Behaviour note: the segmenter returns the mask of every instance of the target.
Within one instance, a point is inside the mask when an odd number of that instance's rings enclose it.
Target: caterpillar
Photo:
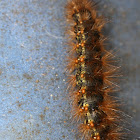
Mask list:
[[[123,132],[121,134],[122,128],[120,125],[121,119],[121,115],[117,112],[120,112],[118,108],[119,104],[111,94],[116,90],[115,77],[117,77],[116,72],[118,71],[118,67],[113,64],[114,60],[113,59],[114,56],[111,51],[108,51],[105,47],[104,42],[106,38],[103,36],[102,30],[106,22],[103,17],[99,16],[96,11],[96,3],[89,0],[69,0],[66,6],[66,16],[69,26],[67,33],[69,37],[69,51],[68,64],[67,68],[69,71],[69,90],[70,96],[72,100],[72,109],[73,117],[79,124],[79,131],[82,139],[87,140],[118,140],[122,139]]]

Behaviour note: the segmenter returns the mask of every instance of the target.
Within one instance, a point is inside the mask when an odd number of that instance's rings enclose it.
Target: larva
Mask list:
[[[110,94],[115,90],[116,86],[114,82],[115,72],[117,71],[117,67],[113,66],[112,61],[113,54],[105,49],[104,42],[105,38],[102,33],[102,29],[105,23],[104,19],[98,16],[95,8],[96,4],[88,0],[70,0],[66,6],[66,16],[70,27],[68,30],[69,37],[70,39],[69,44],[70,48],[70,52],[68,68],[70,75],[69,89],[72,97],[73,111],[73,115],[76,120],[80,122],[79,126],[79,130],[81,135],[81,139],[88,140],[118,140],[122,139],[122,135],[120,132],[122,127],[119,126],[120,118],[119,113],[117,113],[118,108],[118,104],[115,100]]]

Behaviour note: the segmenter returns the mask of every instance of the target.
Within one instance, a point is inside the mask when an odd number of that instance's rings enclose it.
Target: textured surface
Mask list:
[[[14,140],[18,139],[25,140],[75,140],[74,133],[71,131],[69,106],[65,96],[66,96],[65,71],[65,56],[66,56],[64,32],[64,6],[67,0],[1,0],[0,3],[0,95],[0,140]],[[120,55],[124,69],[124,72],[126,77],[122,83],[122,90],[120,96],[125,103],[125,108],[127,109],[127,113],[133,116],[132,121],[130,122],[135,130],[135,134],[130,140],[140,137],[140,106],[139,102],[140,98],[140,52],[140,38],[139,40],[140,32],[140,15],[139,17],[140,9],[139,10],[140,0],[125,0],[121,1],[111,0],[106,0],[100,4],[105,8],[103,10],[107,17],[111,17],[112,22],[106,30],[107,30],[110,40],[112,46],[120,50]]]

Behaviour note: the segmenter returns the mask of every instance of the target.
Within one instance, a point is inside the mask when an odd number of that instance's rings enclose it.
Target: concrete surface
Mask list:
[[[64,33],[65,29],[64,10],[64,6],[67,0],[0,0],[0,96],[0,140],[72,140],[76,139],[74,134],[75,127],[71,126],[70,117],[70,107],[69,103],[66,99],[66,89],[65,58],[67,54],[65,42],[66,41]],[[105,31],[109,36],[111,46],[120,50],[119,52],[119,56],[123,65],[123,72],[125,76],[120,96],[124,103],[125,103],[126,113],[132,116],[130,123],[134,133],[130,139],[131,140],[140,137],[140,67],[140,21],[139,10],[140,0],[124,0],[120,1],[114,0],[103,0],[101,4],[100,8],[108,18],[110,18],[112,22],[107,26]]]

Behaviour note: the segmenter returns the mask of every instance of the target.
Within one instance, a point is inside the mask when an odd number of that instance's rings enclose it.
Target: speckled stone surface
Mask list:
[[[64,7],[66,0],[0,0],[0,96],[0,140],[76,140],[73,130],[74,132],[75,127],[71,125],[70,105],[67,99],[66,89],[65,58],[67,54],[65,44],[66,40],[64,32],[65,30]],[[139,10],[140,0],[124,0],[120,1],[114,0],[105,0],[101,2],[100,10],[104,12],[105,16],[111,19],[111,23],[108,24],[105,31],[109,36],[111,47],[119,49],[119,56],[123,65],[125,76],[122,85],[122,90],[120,93],[120,97],[125,104],[127,114],[132,116],[130,123],[132,125],[134,134],[130,140],[140,139],[140,113],[140,38],[140,15],[139,17],[140,9]]]

